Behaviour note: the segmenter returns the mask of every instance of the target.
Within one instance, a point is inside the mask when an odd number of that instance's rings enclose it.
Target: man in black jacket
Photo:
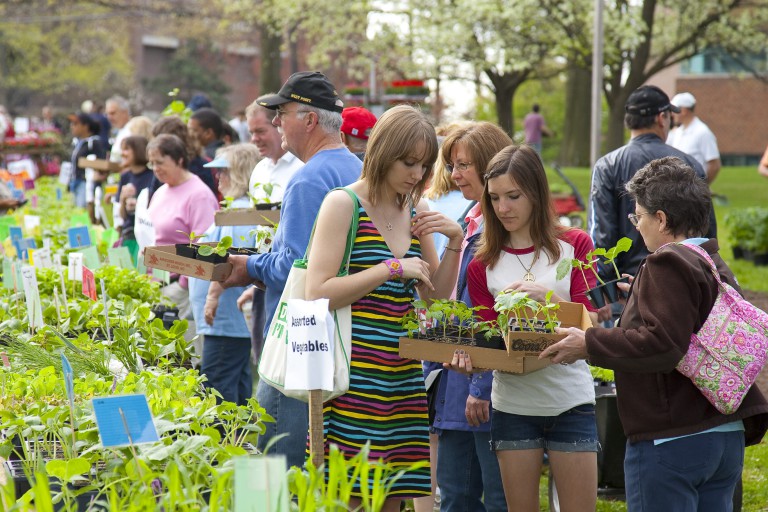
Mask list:
[[[678,112],[679,108],[671,104],[668,96],[656,86],[642,86],[629,95],[625,108],[625,123],[632,135],[628,144],[604,156],[597,161],[593,170],[590,197],[590,212],[588,218],[588,231],[596,247],[611,248],[621,237],[629,237],[633,243],[630,251],[619,255],[616,261],[619,272],[632,275],[636,273],[639,264],[649,253],[639,233],[628,219],[628,214],[634,213],[634,201],[624,192],[626,183],[643,167],[650,161],[669,156],[678,157],[688,164],[702,179],[706,179],[706,172],[695,159],[665,143],[670,127],[672,112]],[[716,238],[715,210],[711,210],[708,237]]]

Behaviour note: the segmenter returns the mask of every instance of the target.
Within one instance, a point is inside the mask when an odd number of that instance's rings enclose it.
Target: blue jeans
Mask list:
[[[497,459],[490,446],[490,432],[479,432],[448,430],[442,430],[439,435],[437,470],[437,478],[441,499],[440,512],[506,512],[507,508]]]
[[[253,390],[253,382],[250,357],[251,345],[249,338],[241,338],[206,335],[204,337],[201,371],[208,379],[205,385],[213,388],[221,394],[224,400],[240,405],[245,405],[248,398],[252,398]]]
[[[75,206],[81,208],[86,208],[86,181],[83,179],[76,179],[71,181],[69,186],[70,192],[72,192],[74,196],[75,202]]]
[[[681,512],[732,512],[734,490],[742,472],[744,457],[744,431],[731,432],[714,432],[686,437],[656,445],[651,441],[627,443],[625,462],[626,503],[629,512],[652,512],[662,510]]]
[[[288,434],[275,443],[270,449],[269,454],[282,454],[286,456],[288,468],[292,466],[303,467],[306,456],[308,429],[308,404],[304,402],[285,396],[275,388],[260,380],[257,386],[256,396],[260,405],[274,418],[275,422],[266,423],[266,432],[259,437],[258,444],[259,450],[263,452],[270,440],[277,435]]]

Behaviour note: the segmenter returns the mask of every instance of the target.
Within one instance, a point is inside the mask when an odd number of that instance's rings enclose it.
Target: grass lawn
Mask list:
[[[754,167],[724,167],[712,187],[713,192],[727,198],[726,204],[716,201],[715,208],[718,225],[718,237],[721,249],[720,253],[733,271],[744,289],[763,292],[768,292],[768,266],[758,267],[751,263],[743,260],[734,260],[723,220],[726,213],[732,209],[765,205],[768,194],[768,180],[760,176]],[[768,511],[768,441],[764,440],[762,444],[747,449],[743,479],[744,489],[743,512]],[[588,202],[590,181],[590,170],[586,168],[567,168],[563,170],[569,179],[573,181],[585,201]],[[600,500],[596,511],[603,512],[626,511],[625,503]],[[553,172],[549,175],[551,183],[563,183],[562,179]],[[542,494],[542,510],[547,510],[546,501],[546,494]]]

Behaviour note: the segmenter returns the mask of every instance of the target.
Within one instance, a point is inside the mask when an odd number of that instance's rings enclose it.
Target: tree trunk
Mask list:
[[[514,128],[513,107],[514,95],[516,88],[511,88],[501,87],[496,89],[495,93],[497,117],[499,126],[512,138],[514,138]]]
[[[565,116],[559,161],[561,165],[585,167],[590,165],[590,119],[591,71],[571,64],[567,72],[565,108]]]
[[[259,94],[276,93],[280,88],[283,81],[281,75],[281,53],[280,51],[282,40],[280,32],[273,32],[265,26],[260,31],[260,50],[261,54],[259,84]]]
[[[610,152],[624,145],[625,141],[624,116],[625,112],[624,108],[626,100],[622,98],[620,101],[616,101],[614,105],[609,105],[609,113],[606,140],[603,154]]]

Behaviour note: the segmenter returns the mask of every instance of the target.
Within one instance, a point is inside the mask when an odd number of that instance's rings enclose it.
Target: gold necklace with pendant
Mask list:
[[[522,261],[516,253],[513,253],[522,267],[526,271],[523,277],[523,281],[530,282],[535,282],[535,275],[530,271],[534,265],[536,261],[535,255],[532,261],[530,266],[526,268]]]

